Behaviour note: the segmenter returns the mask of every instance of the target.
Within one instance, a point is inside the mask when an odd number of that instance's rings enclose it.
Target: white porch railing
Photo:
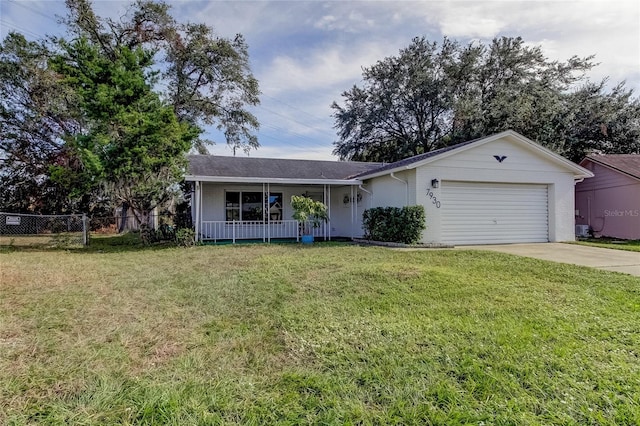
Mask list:
[[[203,241],[231,240],[234,244],[237,240],[262,240],[267,243],[272,239],[284,239],[289,238],[299,240],[299,225],[297,221],[293,220],[283,220],[281,221],[266,222],[260,221],[202,221],[200,233]],[[314,237],[324,237],[326,224],[321,226],[313,229]]]

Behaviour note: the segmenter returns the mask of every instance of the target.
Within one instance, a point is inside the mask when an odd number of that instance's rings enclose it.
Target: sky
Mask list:
[[[218,35],[231,38],[240,32],[248,43],[251,68],[260,85],[262,104],[252,109],[261,126],[257,134],[261,147],[251,152],[250,156],[328,160],[338,160],[332,153],[337,138],[330,106],[334,101],[342,103],[341,93],[361,82],[362,69],[386,57],[397,55],[416,36],[440,43],[445,36],[465,44],[472,41],[488,43],[497,36],[522,37],[528,45],[540,46],[549,59],[566,60],[575,55],[582,57],[593,55],[599,64],[587,74],[593,82],[609,76],[611,86],[623,80],[638,95],[640,91],[640,2],[636,0],[528,1],[513,0],[489,1],[242,1],[168,0],[172,14],[179,22],[199,22],[212,26]],[[3,39],[11,31],[17,31],[32,39],[65,34],[56,17],[65,15],[64,0],[0,0],[0,35]],[[93,0],[94,7],[99,16],[116,18],[125,13],[128,2],[119,0]],[[209,151],[216,155],[234,155],[220,134],[210,129],[206,135],[217,142]]]

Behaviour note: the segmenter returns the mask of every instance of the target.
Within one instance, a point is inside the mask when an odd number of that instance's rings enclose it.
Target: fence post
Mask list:
[[[87,217],[86,213],[83,213],[82,217],[83,231],[83,246],[87,246],[89,242],[88,234],[89,232],[87,221]]]

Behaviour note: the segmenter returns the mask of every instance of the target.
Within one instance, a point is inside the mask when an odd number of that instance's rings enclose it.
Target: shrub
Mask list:
[[[395,242],[409,244],[417,243],[421,238],[422,231],[426,229],[425,216],[425,211],[423,205],[417,205],[413,206],[406,206],[401,208],[393,207],[378,207],[365,210],[363,214],[363,226],[365,230],[365,238],[377,241]]]
[[[327,208],[322,202],[314,200],[308,197],[293,195],[291,198],[291,204],[294,214],[292,215],[293,219],[297,220],[303,229],[303,235],[308,235],[312,233],[312,228],[316,228],[320,226],[321,223],[329,219]]]
[[[178,246],[187,247],[191,247],[196,244],[195,239],[195,231],[191,228],[179,228],[175,233],[175,241]]]
[[[183,202],[176,204],[176,211],[175,215],[174,222],[175,227],[179,229],[184,228],[192,228],[193,226],[190,203],[187,201],[183,201]]]

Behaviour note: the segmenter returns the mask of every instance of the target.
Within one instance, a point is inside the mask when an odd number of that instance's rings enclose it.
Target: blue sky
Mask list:
[[[335,159],[331,154],[336,137],[330,106],[334,100],[340,102],[342,92],[359,83],[362,69],[387,56],[395,55],[417,35],[439,42],[444,35],[464,43],[474,40],[486,42],[497,36],[522,36],[528,44],[541,45],[548,58],[565,60],[574,55],[583,56],[594,54],[600,65],[588,74],[593,81],[608,75],[614,83],[625,79],[628,86],[640,94],[640,2],[636,1],[457,1],[205,1],[169,0],[173,14],[179,21],[203,22],[213,27],[219,35],[229,37],[241,32],[248,43],[252,69],[260,83],[261,105],[253,110],[261,124],[258,136],[261,147],[249,155],[263,157]],[[56,15],[65,15],[64,0],[0,0],[0,35],[3,39],[11,29],[20,32],[29,38],[63,34],[63,30],[56,22]],[[95,9],[101,16],[117,17],[124,12],[128,3],[118,0],[94,1]],[[208,136],[219,142],[209,150],[216,155],[233,155],[219,134],[212,132]]]

